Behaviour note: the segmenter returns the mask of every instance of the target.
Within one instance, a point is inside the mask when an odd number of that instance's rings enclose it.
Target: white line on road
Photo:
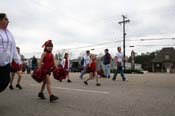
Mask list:
[[[87,92],[92,93],[96,93],[105,94],[109,94],[109,92],[99,91],[88,90],[80,89],[75,89],[69,88],[57,87],[53,87],[51,88],[60,89],[67,90],[76,91]],[[30,85],[33,86],[38,86],[40,85],[32,84]]]

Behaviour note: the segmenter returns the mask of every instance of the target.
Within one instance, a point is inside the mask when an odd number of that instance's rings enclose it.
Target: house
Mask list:
[[[152,71],[155,72],[175,72],[175,49],[173,47],[169,47],[167,48],[163,48],[156,56],[152,61]]]

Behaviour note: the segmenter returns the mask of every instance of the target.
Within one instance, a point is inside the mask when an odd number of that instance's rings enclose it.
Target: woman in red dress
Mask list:
[[[43,74],[44,72],[44,78],[41,88],[40,92],[38,93],[38,97],[42,99],[45,99],[45,97],[43,93],[43,92],[45,88],[45,86],[47,86],[47,90],[50,97],[50,102],[53,102],[58,99],[58,97],[53,95],[51,89],[51,84],[50,75],[53,70],[56,66],[54,58],[54,55],[52,53],[53,45],[51,40],[47,40],[49,41],[46,41],[42,47],[46,47],[44,48],[44,52],[43,52],[39,63],[39,67],[37,68],[40,68],[42,72]]]
[[[96,86],[100,86],[102,85],[98,82],[98,78],[96,68],[96,56],[92,54],[91,57],[90,55],[91,60],[87,67],[87,71],[89,74],[89,78],[87,78],[84,82],[85,85],[88,85],[88,82],[86,81],[96,78]]]

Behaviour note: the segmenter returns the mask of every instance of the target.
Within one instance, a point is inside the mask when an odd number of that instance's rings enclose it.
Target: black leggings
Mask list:
[[[4,66],[0,66],[0,92],[4,91],[8,85],[10,81],[10,64],[8,64]]]

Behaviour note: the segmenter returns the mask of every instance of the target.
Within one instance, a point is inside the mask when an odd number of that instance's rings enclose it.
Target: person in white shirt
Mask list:
[[[16,63],[21,64],[20,58],[17,52],[16,48],[16,44],[12,34],[11,33],[7,28],[7,27],[9,23],[9,21],[5,13],[0,13],[0,92],[4,91],[8,85],[10,81],[10,64],[12,61],[13,58],[16,62]]]
[[[123,60],[126,60],[123,58],[123,54],[121,52],[121,47],[119,47],[117,48],[118,52],[119,53],[116,53],[115,59],[115,63],[117,70],[116,70],[112,80],[116,80],[117,74],[120,73],[123,81],[126,81],[126,77],[124,76],[123,65]]]
[[[80,75],[80,79],[83,79],[83,75],[86,74],[87,64],[89,64],[90,60],[90,51],[88,50],[87,49],[86,54],[83,58],[84,60],[83,66],[83,70],[82,70]]]

